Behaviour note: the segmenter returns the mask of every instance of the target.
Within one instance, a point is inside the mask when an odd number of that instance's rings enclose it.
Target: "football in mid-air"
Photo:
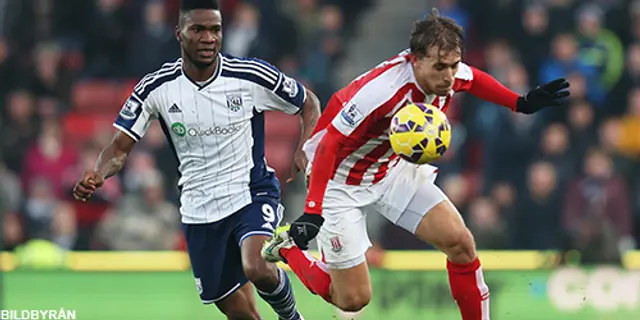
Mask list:
[[[414,103],[402,107],[394,116],[391,121],[390,130],[390,143],[395,153],[406,161],[417,164],[423,164],[435,161],[443,155],[450,145],[451,137],[451,126],[445,114],[438,108],[430,104]]]

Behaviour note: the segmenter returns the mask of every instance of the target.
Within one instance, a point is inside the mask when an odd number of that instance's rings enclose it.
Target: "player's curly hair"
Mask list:
[[[459,51],[462,55],[464,37],[463,32],[463,28],[452,19],[446,17],[442,17],[437,9],[433,8],[431,12],[425,19],[417,21],[414,24],[410,39],[410,51],[419,58],[427,56],[429,48],[435,47],[439,49],[439,54],[447,53],[453,51]]]

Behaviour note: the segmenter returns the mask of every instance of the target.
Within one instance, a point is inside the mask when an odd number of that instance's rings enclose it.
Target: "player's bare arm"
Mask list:
[[[76,199],[84,202],[88,200],[98,188],[103,185],[104,180],[114,175],[122,169],[128,155],[135,145],[135,141],[129,136],[118,130],[115,134],[110,144],[105,147],[100,154],[96,162],[93,170],[85,171],[80,179],[74,187],[73,194]]]
[[[103,150],[98,158],[94,167],[94,171],[101,177],[104,179],[111,177],[121,170],[124,165],[126,158],[133,148],[135,141],[127,135],[117,130],[110,144]]]
[[[294,165],[291,170],[287,183],[292,182],[299,171],[305,172],[307,166],[308,160],[302,149],[304,142],[308,140],[317,124],[319,118],[321,114],[321,109],[320,102],[316,95],[311,91],[305,88],[306,98],[301,113],[301,134],[294,158]]]

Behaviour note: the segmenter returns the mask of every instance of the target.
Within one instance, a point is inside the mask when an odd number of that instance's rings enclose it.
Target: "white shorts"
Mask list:
[[[365,261],[365,253],[371,245],[366,228],[366,215],[379,213],[395,224],[414,234],[419,223],[429,210],[441,202],[448,199],[444,193],[435,185],[436,173],[435,167],[428,165],[417,166],[401,160],[396,166],[390,169],[386,177],[380,182],[374,185],[364,186],[347,185],[333,181],[329,181],[323,202],[323,216],[325,220],[317,238],[318,246],[327,265],[333,269],[346,269],[356,266]]]

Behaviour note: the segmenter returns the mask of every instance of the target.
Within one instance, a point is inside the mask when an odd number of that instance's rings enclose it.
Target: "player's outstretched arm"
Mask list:
[[[287,181],[288,183],[294,180],[299,171],[305,172],[307,166],[308,160],[302,148],[304,144],[310,137],[317,123],[321,113],[321,109],[320,102],[316,95],[311,91],[305,88],[306,96],[301,113],[301,134],[294,158],[294,164],[289,174]]]
[[[521,96],[506,87],[490,75],[476,68],[469,67],[473,75],[472,79],[464,89],[473,95],[481,99],[503,106],[507,107],[514,111],[527,114],[531,114],[539,111],[544,108],[554,106],[561,106],[565,104],[565,100],[570,94],[569,90],[570,84],[564,79],[557,79],[546,84],[540,85],[526,94]]]
[[[104,180],[114,175],[121,170],[124,165],[126,159],[136,142],[126,134],[119,130],[117,130],[110,144],[105,147],[100,154],[96,162],[93,170],[86,171],[74,187],[73,194],[76,199],[82,201],[87,201],[93,194],[96,190],[104,184]]]

